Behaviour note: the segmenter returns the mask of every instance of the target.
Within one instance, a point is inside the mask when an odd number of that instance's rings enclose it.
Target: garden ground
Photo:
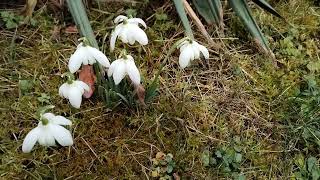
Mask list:
[[[71,33],[65,28],[72,28],[71,16],[66,12],[57,12],[48,4],[40,5],[34,13],[32,25],[9,29],[3,25],[0,31],[0,96],[0,118],[1,122],[0,137],[0,178],[8,179],[149,179],[157,166],[154,159],[158,152],[171,153],[174,159],[161,167],[167,170],[173,167],[172,171],[159,175],[185,179],[226,179],[230,178],[265,179],[287,179],[302,176],[307,179],[312,177],[317,178],[320,155],[319,85],[320,58],[319,60],[320,12],[319,5],[312,1],[289,0],[270,3],[286,18],[287,22],[272,16],[254,6],[254,14],[268,40],[277,60],[277,66],[267,57],[257,51],[246,31],[230,9],[225,9],[225,27],[223,33],[217,31],[214,26],[205,26],[215,41],[220,43],[223,48],[219,52],[211,47],[193,25],[197,40],[208,47],[211,55],[210,60],[198,60],[184,70],[179,69],[177,62],[179,54],[178,50],[173,54],[161,75],[159,94],[146,107],[142,106],[132,108],[122,105],[112,108],[106,108],[96,95],[84,102],[79,110],[72,108],[67,101],[58,95],[58,88],[64,81],[61,75],[67,71],[68,59],[75,49],[79,35],[75,33]],[[131,52],[139,65],[145,85],[151,82],[168,50],[175,42],[183,37],[183,29],[171,1],[151,1],[147,3],[123,3],[119,9],[119,3],[92,5],[89,16],[100,46],[107,56],[114,60],[114,54],[109,54],[109,35],[113,27],[112,19],[118,15],[130,12],[145,20],[148,26],[146,31],[150,41],[148,45]],[[34,150],[28,154],[22,153],[21,148],[22,141],[28,132],[38,124],[34,116],[38,108],[50,104],[56,105],[52,112],[64,116],[73,121],[72,132],[75,141],[73,147],[59,147],[47,148],[36,145]]]

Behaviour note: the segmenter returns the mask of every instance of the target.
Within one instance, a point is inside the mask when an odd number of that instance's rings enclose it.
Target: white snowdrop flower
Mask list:
[[[128,74],[131,80],[135,85],[139,85],[140,83],[140,74],[138,69],[135,64],[133,57],[130,55],[123,55],[126,57],[118,59],[112,62],[109,69],[108,70],[108,77],[113,76],[113,79],[116,85],[118,85],[124,77]]]
[[[81,64],[86,65],[90,64],[91,65],[97,62],[96,61],[105,67],[109,67],[110,65],[110,63],[107,57],[102,52],[95,48],[87,45],[85,45],[82,43],[80,43],[77,47],[76,51],[71,55],[68,66],[71,73],[75,73],[81,66]]]
[[[60,96],[65,98],[68,99],[71,105],[76,108],[80,108],[80,107],[82,100],[82,95],[83,95],[85,91],[90,91],[90,87],[85,83],[81,81],[77,80],[73,81],[71,80],[61,85],[59,89],[59,94]]]
[[[148,44],[148,39],[146,33],[139,27],[139,23],[140,24],[146,28],[146,24],[142,19],[138,18],[128,18],[125,16],[121,15],[116,18],[115,17],[114,23],[116,23],[117,24],[114,30],[111,35],[110,46],[111,51],[113,51],[114,50],[117,37],[119,36],[119,37],[123,43],[128,43],[132,46],[137,40],[141,45],[145,45]]]
[[[187,39],[188,40],[183,41],[178,48],[180,48],[179,64],[182,69],[188,66],[191,60],[192,61],[195,59],[199,59],[200,57],[200,51],[206,60],[207,59],[209,58],[209,53],[206,47],[205,47],[197,42],[196,41]]]
[[[62,116],[55,116],[54,114],[50,113],[46,113],[42,115],[41,120],[36,128],[33,129],[28,133],[23,142],[22,149],[23,153],[29,153],[37,142],[41,145],[46,146],[54,146],[56,145],[55,141],[57,141],[60,145],[65,146],[71,146],[73,143],[73,139],[71,134],[69,130],[65,129],[62,125],[72,125],[71,121]]]

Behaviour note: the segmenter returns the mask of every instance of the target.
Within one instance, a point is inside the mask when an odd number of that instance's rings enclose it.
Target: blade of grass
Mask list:
[[[253,37],[254,39],[264,52],[269,55],[272,56],[273,54],[270,49],[268,45],[267,41],[256,22],[253,17],[251,12],[246,1],[244,0],[229,0],[230,5],[235,12],[242,21]]]
[[[212,24],[215,23],[220,27],[223,22],[223,16],[222,5],[220,0],[193,0],[193,4],[194,4],[197,10],[200,14],[206,21],[208,24]]]
[[[284,19],[269,3],[264,0],[251,0],[263,9],[277,17]]]

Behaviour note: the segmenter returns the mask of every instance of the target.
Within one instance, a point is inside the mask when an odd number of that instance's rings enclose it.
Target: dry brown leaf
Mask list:
[[[96,76],[94,72],[93,66],[89,65],[83,65],[81,70],[79,74],[79,79],[84,82],[90,87],[90,91],[89,92],[85,91],[86,92],[82,95],[86,98],[90,98],[92,95],[95,89]]]
[[[144,89],[143,85],[139,84],[138,86],[135,86],[135,91],[138,97],[139,102],[143,105],[147,105],[145,103],[145,87]]]

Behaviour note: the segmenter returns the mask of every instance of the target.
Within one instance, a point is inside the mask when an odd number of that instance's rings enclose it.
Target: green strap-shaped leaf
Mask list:
[[[67,3],[72,16],[77,26],[80,30],[80,32],[81,36],[86,37],[89,41],[92,46],[99,49],[98,44],[97,42],[88,18],[86,12],[85,8],[82,2],[82,0],[67,0]]]
[[[272,53],[263,34],[260,29],[253,17],[251,12],[246,1],[247,0],[229,0],[230,5],[243,22],[246,27],[254,38],[254,39],[261,47],[266,53]]]
[[[191,26],[186,14],[183,4],[182,0],[173,0],[178,13],[181,20],[185,29],[186,33],[187,36],[193,39],[194,37],[192,31]]]
[[[275,16],[283,19],[283,17],[270,5],[267,1],[263,0],[251,0],[254,2],[263,9],[267,11]]]
[[[222,5],[220,0],[193,0],[193,4],[194,4],[197,10],[200,14],[206,21],[208,24],[212,24],[215,23],[220,26],[223,20],[223,14]]]

